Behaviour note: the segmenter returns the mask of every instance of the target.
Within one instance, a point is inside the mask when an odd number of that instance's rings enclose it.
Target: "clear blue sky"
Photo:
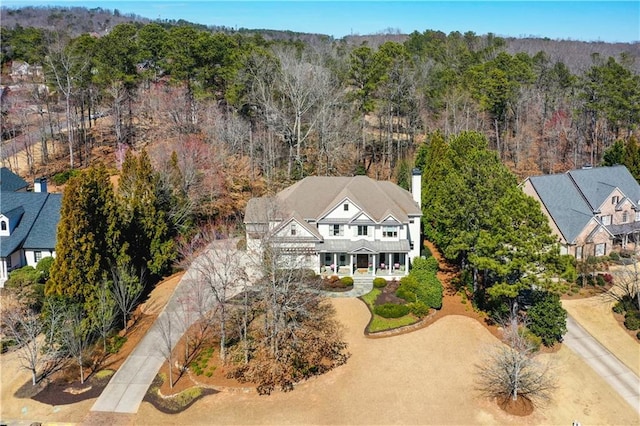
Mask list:
[[[194,1],[190,0],[120,1],[55,1],[3,0],[1,4],[8,7],[35,5],[83,6],[117,9],[122,13],[133,13],[152,19],[181,19],[202,24],[255,29],[274,29],[327,34],[338,38],[350,34],[372,34],[391,28],[406,33],[428,29],[440,30],[446,33],[453,31],[473,31],[479,34],[493,33],[503,36],[531,36],[590,41],[623,42],[640,41],[640,1],[427,1],[303,1],[299,0],[281,1]]]

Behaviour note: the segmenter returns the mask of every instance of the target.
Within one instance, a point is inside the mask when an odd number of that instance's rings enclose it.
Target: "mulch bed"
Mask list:
[[[35,401],[54,406],[72,404],[89,399],[96,398],[100,395],[112,376],[99,379],[92,377],[86,380],[82,385],[79,380],[72,382],[60,379],[48,383],[36,394],[30,397]],[[31,383],[29,382],[20,389],[26,386],[31,387]]]
[[[143,399],[151,404],[159,411],[165,414],[177,414],[189,408],[197,401],[205,396],[217,394],[219,392],[213,389],[207,388],[201,388],[201,394],[182,406],[174,397],[164,397],[160,395],[158,390],[162,386],[163,382],[157,375],[152,384],[149,388]]]
[[[405,304],[408,302],[403,299],[396,296],[396,292],[400,284],[398,280],[388,281],[387,285],[381,289],[382,293],[378,297],[375,302],[376,305],[380,305],[389,303],[394,304]]]

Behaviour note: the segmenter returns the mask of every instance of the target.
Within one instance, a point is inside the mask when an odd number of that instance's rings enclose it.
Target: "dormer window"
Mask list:
[[[350,204],[347,203],[343,204],[343,207],[344,211],[348,211],[349,209],[349,205]]]
[[[6,221],[2,220],[4,221],[0,221],[0,230],[5,231],[7,230],[7,225]]]
[[[290,227],[290,235],[292,236],[296,236],[297,234],[297,227],[295,223],[292,223]]]

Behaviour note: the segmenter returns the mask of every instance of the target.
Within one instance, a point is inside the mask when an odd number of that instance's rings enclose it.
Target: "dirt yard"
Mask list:
[[[13,397],[14,391],[30,378],[26,372],[19,370],[14,353],[0,356],[1,421],[7,423],[39,421],[73,423],[90,425],[233,424],[520,424],[528,425],[549,424],[567,425],[576,420],[584,424],[639,424],[639,415],[572,351],[564,347],[555,352],[539,355],[554,362],[558,385],[553,401],[526,417],[512,417],[474,391],[475,364],[480,361],[482,353],[489,346],[499,342],[490,329],[475,314],[468,304],[452,304],[456,296],[450,294],[445,297],[445,306],[449,305],[452,312],[445,316],[439,315],[426,327],[411,333],[385,338],[372,339],[364,336],[363,331],[369,319],[369,313],[364,303],[356,299],[333,299],[339,320],[343,323],[351,357],[347,364],[325,375],[300,384],[293,392],[259,396],[254,392],[223,392],[203,398],[181,414],[165,415],[144,401],[138,413],[133,415],[99,414],[88,412],[96,399],[63,406],[53,406]],[[172,290],[170,285],[162,286],[144,307],[145,313],[157,313]],[[610,315],[596,311],[606,324]]]

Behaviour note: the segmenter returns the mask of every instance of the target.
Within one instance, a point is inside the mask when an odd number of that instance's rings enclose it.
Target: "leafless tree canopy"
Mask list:
[[[505,344],[499,344],[489,349],[482,363],[477,365],[477,382],[478,390],[490,397],[503,401],[509,398],[515,400],[520,397],[525,397],[535,404],[548,401],[551,397],[552,392],[556,387],[554,373],[550,364],[541,362],[535,358],[535,348],[524,335],[522,329],[523,324],[513,314],[503,326]]]

